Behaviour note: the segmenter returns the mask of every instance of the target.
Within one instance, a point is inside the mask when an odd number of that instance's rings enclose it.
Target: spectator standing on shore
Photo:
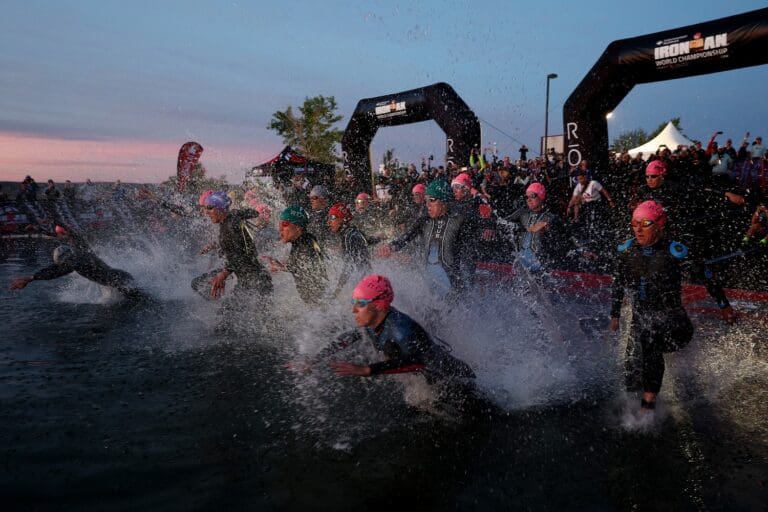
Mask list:
[[[66,180],[63,187],[63,195],[64,199],[70,201],[74,201],[76,197],[76,190],[71,181],[70,180]]]
[[[47,187],[44,192],[45,196],[48,201],[53,202],[60,198],[62,193],[57,189],[53,180],[49,179],[47,182]]]
[[[596,211],[599,207],[600,202],[602,197],[604,197],[612,209],[615,206],[610,194],[597,180],[588,178],[586,171],[580,169],[577,178],[577,183],[573,190],[572,198],[568,206],[568,214],[573,216],[574,220],[578,220],[582,216],[586,217],[588,223],[594,223],[600,212]]]
[[[38,185],[32,177],[28,175],[25,178],[23,182],[24,188],[24,199],[28,201],[33,202],[37,201]]]

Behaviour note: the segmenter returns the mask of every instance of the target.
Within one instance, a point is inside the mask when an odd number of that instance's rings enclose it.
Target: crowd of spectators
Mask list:
[[[32,176],[27,175],[19,184],[15,194],[5,191],[0,183],[0,203],[5,203],[11,201],[18,203],[25,203],[54,202],[61,198],[69,201],[81,203],[96,203],[111,199],[122,199],[126,197],[127,191],[120,179],[106,187],[98,187],[88,178],[85,183],[78,185],[73,184],[71,180],[66,180],[60,188],[53,179],[48,179],[45,188],[41,189]]]
[[[492,148],[474,149],[466,165],[432,165],[432,159],[423,159],[420,167],[415,164],[383,166],[370,183],[358,183],[352,173],[339,173],[334,183],[322,189],[322,206],[309,198],[315,184],[310,176],[298,175],[283,186],[285,202],[302,204],[321,219],[325,207],[339,201],[354,206],[362,232],[376,239],[391,239],[405,232],[414,218],[424,214],[423,189],[435,180],[444,180],[453,185],[454,207],[475,218],[479,260],[504,262],[513,259],[527,228],[516,221],[527,207],[526,190],[534,183],[542,184],[545,191],[544,209],[552,216],[546,229],[556,235],[547,237],[546,259],[552,266],[576,270],[607,271],[618,243],[630,237],[629,220],[633,208],[642,201],[653,199],[663,204],[670,214],[672,235],[682,242],[693,246],[706,257],[714,257],[739,249],[739,244],[759,239],[759,225],[749,220],[764,201],[766,186],[766,153],[759,136],[751,144],[746,139],[737,151],[729,138],[722,146],[716,142],[717,132],[704,148],[697,140],[693,145],[674,148],[661,147],[653,154],[611,153],[607,169],[594,169],[586,159],[569,166],[564,155],[551,150],[541,157],[528,158],[529,149],[521,146],[518,159],[494,154]],[[752,224],[756,234],[744,237]]]

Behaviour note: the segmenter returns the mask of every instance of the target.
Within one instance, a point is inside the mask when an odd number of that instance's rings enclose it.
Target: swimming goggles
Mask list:
[[[639,227],[644,228],[648,228],[654,225],[655,223],[654,221],[647,219],[643,219],[639,220],[632,220],[630,225],[634,228],[638,228]]]
[[[362,308],[363,307],[365,307],[372,302],[376,301],[382,297],[381,295],[378,296],[371,299],[354,299],[354,298],[350,301],[351,305]]]

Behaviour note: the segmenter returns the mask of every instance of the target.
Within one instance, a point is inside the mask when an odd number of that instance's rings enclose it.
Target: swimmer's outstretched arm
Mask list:
[[[40,270],[33,275],[32,276],[20,277],[13,279],[10,285],[10,290],[19,290],[24,288],[33,281],[38,280],[50,280],[58,278],[73,272],[73,268],[66,264],[53,264]]]
[[[359,341],[362,337],[357,330],[353,330],[344,333],[338,336],[336,340],[320,352],[311,361],[292,361],[286,364],[287,368],[299,371],[309,371],[316,364],[326,359],[336,353]]]
[[[393,346],[390,346],[391,352],[385,348],[385,353],[388,353],[388,360],[367,365],[358,365],[347,362],[330,362],[329,367],[335,371],[338,375],[345,376],[367,376],[402,373],[409,373],[419,371],[425,368],[425,365],[419,356],[413,355],[404,355]]]

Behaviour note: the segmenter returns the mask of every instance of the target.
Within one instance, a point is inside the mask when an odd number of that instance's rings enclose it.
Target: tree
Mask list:
[[[617,153],[620,153],[631,149],[641,145],[651,139],[643,129],[639,128],[637,129],[623,132],[616,137],[612,144],[612,150]]]
[[[613,142],[611,148],[614,152],[619,153],[639,146],[653,139],[667,126],[668,122],[663,122],[652,132],[648,135],[644,130],[640,128],[623,132],[616,137]],[[681,125],[681,118],[677,117],[670,120],[675,127],[684,135]]]
[[[648,136],[648,140],[652,140],[654,138],[667,126],[668,122],[663,122]],[[685,135],[683,130],[681,126],[681,118],[677,117],[670,120],[675,127],[679,130],[681,134]]]
[[[326,97],[319,95],[311,98],[307,97],[299,108],[299,115],[295,114],[292,107],[288,106],[286,110],[274,112],[267,128],[276,131],[283,139],[284,143],[291,146],[311,160],[330,164],[339,162],[335,154],[335,145],[341,142],[343,132],[333,127],[343,117],[335,114],[337,104],[334,96]]]

